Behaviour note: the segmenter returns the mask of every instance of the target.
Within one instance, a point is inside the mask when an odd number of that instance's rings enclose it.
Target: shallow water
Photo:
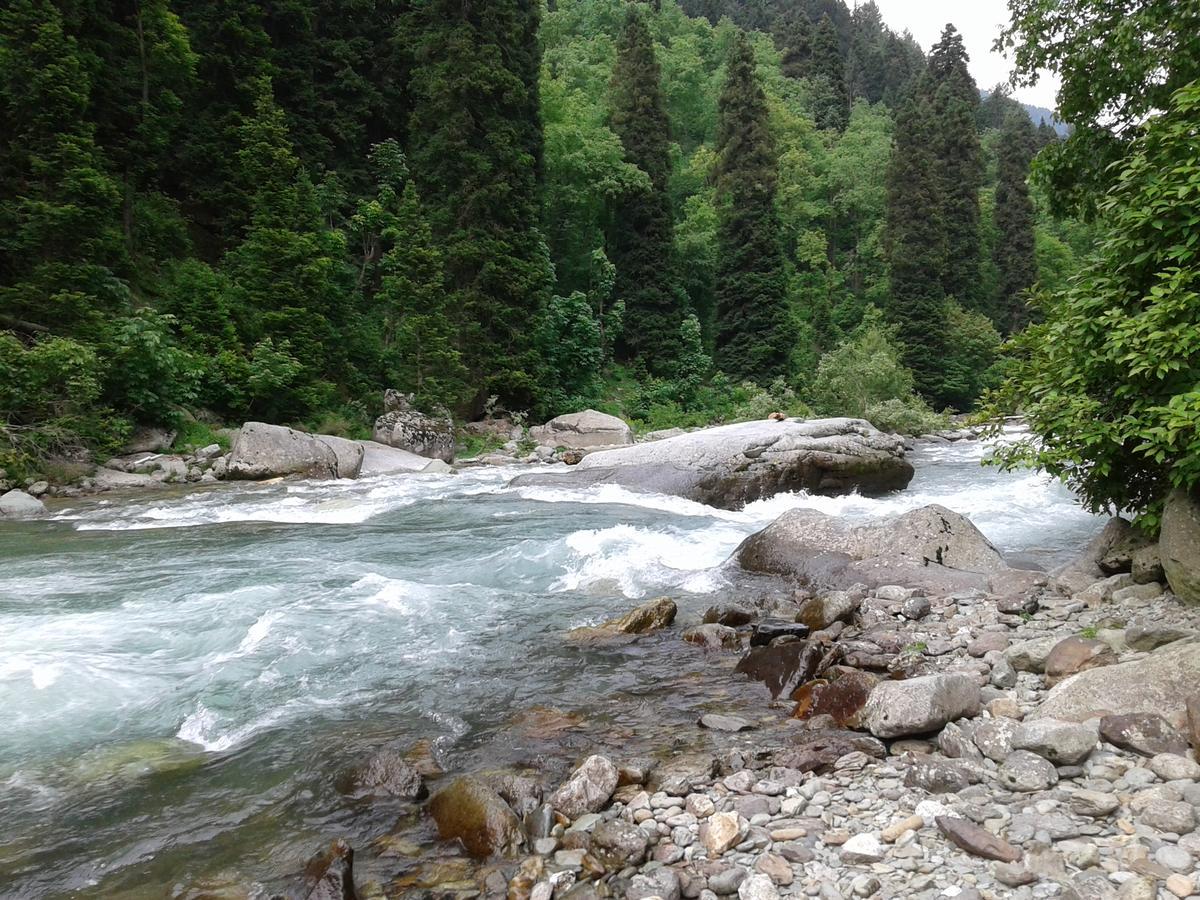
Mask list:
[[[0,896],[162,896],[225,869],[253,882],[291,871],[325,838],[340,833],[362,842],[389,829],[403,808],[349,803],[333,787],[339,771],[388,740],[434,739],[451,764],[537,760],[541,755],[649,734],[715,699],[696,679],[711,664],[694,650],[652,641],[612,649],[579,649],[559,639],[563,630],[612,617],[636,599],[667,592],[681,600],[682,620],[737,590],[719,567],[743,538],[791,507],[808,506],[854,519],[893,514],[935,501],[965,514],[1001,549],[1023,563],[1051,566],[1077,549],[1099,526],[1061,486],[1037,475],[980,468],[985,444],[924,445],[912,456],[918,472],[909,490],[883,498],[779,496],[734,512],[609,486],[580,489],[504,487],[516,470],[473,470],[462,474],[218,488],[179,495],[79,503],[42,522],[0,527],[0,822]],[[664,695],[677,712],[662,714]]]

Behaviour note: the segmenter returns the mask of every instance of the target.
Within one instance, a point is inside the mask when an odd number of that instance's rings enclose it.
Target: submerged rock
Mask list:
[[[392,747],[385,747],[372,754],[363,765],[351,772],[345,785],[346,792],[359,796],[376,796],[395,797],[410,800],[422,800],[428,795],[421,773],[410,763],[399,749]]]
[[[358,894],[355,887],[353,875],[353,850],[347,842],[337,838],[328,849],[317,854],[307,863],[304,879],[303,900],[358,900]]]
[[[499,794],[481,780],[468,776],[459,778],[432,798],[428,808],[438,827],[439,836],[444,840],[459,840],[470,854],[481,857],[515,852],[523,842],[523,833],[520,820]]]
[[[561,447],[574,450],[582,450],[602,447],[625,446],[633,443],[633,432],[629,425],[618,417],[588,409],[583,411],[559,416],[540,426],[535,426],[529,429],[530,438],[539,444],[551,447]]]
[[[682,639],[687,642],[709,648],[736,649],[740,647],[740,639],[734,628],[724,625],[712,623],[706,623],[686,629],[682,635]]]
[[[666,628],[674,622],[677,612],[677,604],[668,597],[660,597],[645,603],[631,610],[623,616],[596,626],[588,626],[574,629],[567,635],[572,641],[586,642],[619,635],[639,635]]]
[[[750,649],[737,664],[736,671],[766,685],[773,698],[788,696],[802,685],[814,679],[832,659],[833,652],[817,642],[799,641]]]
[[[513,485],[556,484],[571,486],[610,483],[638,490],[676,495],[721,508],[734,509],[752,501],[788,491],[804,490],[822,494],[841,494],[856,490],[867,496],[905,488],[913,476],[912,465],[905,459],[902,439],[880,432],[862,419],[821,419],[817,420],[758,421],[704,429],[661,440],[589,454],[570,472],[559,474],[533,474],[514,478]]]

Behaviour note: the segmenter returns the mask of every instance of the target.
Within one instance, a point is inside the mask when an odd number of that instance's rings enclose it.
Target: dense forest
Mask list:
[[[352,433],[368,424],[384,386],[415,393],[419,405],[470,418],[500,409],[543,417],[592,405],[648,425],[692,424],[772,411],[866,415],[882,427],[921,431],[941,409],[967,411],[1003,376],[1000,342],[1042,316],[1029,291],[1061,293],[1084,266],[1096,233],[1094,204],[1061,202],[1062,184],[1028,177],[1033,159],[1070,153],[1048,123],[1037,127],[1001,85],[982,98],[953,25],[929,52],[884,25],[874,2],[747,0],[558,0],[547,8],[525,0],[499,0],[472,6],[432,0],[90,0],[11,0],[0,20],[0,464],[16,470],[48,455],[110,452],[135,424],[255,418]]]

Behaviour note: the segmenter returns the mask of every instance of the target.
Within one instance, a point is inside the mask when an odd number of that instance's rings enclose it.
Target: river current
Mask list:
[[[1021,565],[1049,568],[1075,552],[1099,527],[1062,486],[1040,475],[981,467],[985,443],[922,444],[911,457],[918,472],[908,490],[879,499],[781,495],[731,513],[672,497],[636,494],[610,485],[581,489],[505,487],[517,469],[254,486],[223,485],[210,490],[77,502],[46,520],[0,527],[0,897],[165,897],[199,883],[247,882],[271,890],[325,839],[341,834],[363,843],[390,829],[406,810],[384,804],[356,805],[336,792],[337,773],[385,742],[429,739],[452,767],[539,759],[554,748],[583,753],[598,740],[635,740],[651,720],[669,724],[663,701],[684,721],[704,702],[697,674],[712,663],[677,641],[582,650],[561,638],[567,629],[612,618],[640,599],[666,593],[680,601],[680,621],[695,621],[706,606],[737,591],[722,565],[741,540],[790,508],[804,506],[855,519],[891,515],[935,501],[966,515],[1002,550]]]

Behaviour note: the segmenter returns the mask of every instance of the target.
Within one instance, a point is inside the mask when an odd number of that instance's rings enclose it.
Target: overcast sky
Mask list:
[[[946,23],[952,22],[962,35],[970,60],[970,69],[980,88],[989,89],[998,82],[1007,81],[1012,69],[1011,61],[992,51],[992,44],[1009,19],[1006,0],[876,0],[885,23],[898,32],[908,29],[927,52],[939,38]],[[1053,109],[1057,82],[1053,77],[1044,76],[1035,87],[1015,90],[1014,95],[1024,102]],[[848,0],[850,6],[855,6],[855,0]]]

